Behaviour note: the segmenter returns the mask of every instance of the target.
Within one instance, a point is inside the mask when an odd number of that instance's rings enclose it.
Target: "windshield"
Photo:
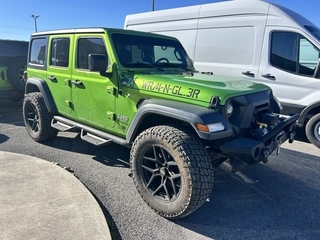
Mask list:
[[[317,27],[313,26],[309,26],[305,25],[304,27],[314,36],[318,39],[319,42],[320,40],[320,29]]]
[[[167,68],[177,68],[188,69],[193,67],[191,62],[186,52],[179,41],[168,39],[156,37],[134,35],[130,34],[123,34],[113,33],[112,38],[116,51],[118,58],[120,62],[124,67],[131,68],[153,68],[159,70],[164,70]]]

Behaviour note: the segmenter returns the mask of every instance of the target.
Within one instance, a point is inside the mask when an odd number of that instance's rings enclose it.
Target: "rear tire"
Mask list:
[[[202,206],[210,195],[212,190],[214,180],[213,175],[213,167],[210,161],[210,157],[205,148],[198,138],[194,135],[186,130],[170,126],[156,126],[143,131],[135,140],[131,150],[130,163],[134,183],[143,200],[155,211],[160,215],[167,218],[172,219],[184,217]]]
[[[29,135],[33,140],[37,142],[41,142],[55,138],[57,136],[58,130],[51,127],[52,114],[49,113],[46,106],[41,93],[37,92],[33,92],[26,95],[23,102],[23,115],[24,121],[27,131]]]
[[[315,115],[307,122],[305,130],[306,131],[306,135],[309,141],[314,145],[319,148],[320,148],[320,113]]]

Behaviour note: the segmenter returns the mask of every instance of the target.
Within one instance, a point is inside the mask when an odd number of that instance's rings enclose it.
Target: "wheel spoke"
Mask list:
[[[160,177],[160,174],[153,174],[150,179],[148,183],[147,184],[148,189],[151,185],[153,181],[154,179],[155,181],[155,177]]]
[[[171,197],[169,192],[167,186],[166,187],[167,177],[164,181],[163,186],[167,197],[169,201],[171,201]]]
[[[170,161],[166,163],[168,164],[166,165],[171,166],[178,166],[177,162],[174,161]]]
[[[154,196],[163,186],[163,178],[162,178],[161,182],[157,188],[156,188],[152,194]]]
[[[179,184],[176,184],[174,180],[178,178],[180,178],[181,175],[180,174],[176,174],[170,177],[167,178],[170,180],[171,186],[173,190],[173,196],[177,196],[178,192],[179,192],[180,186]]]
[[[164,158],[162,150],[162,148],[154,145],[153,146],[153,150],[154,156],[156,160],[156,162],[162,166],[163,166],[164,162]],[[160,152],[159,149],[159,147],[160,148]]]
[[[144,165],[142,165],[140,166],[149,172],[153,174],[157,171],[159,170],[157,169],[153,169]]]

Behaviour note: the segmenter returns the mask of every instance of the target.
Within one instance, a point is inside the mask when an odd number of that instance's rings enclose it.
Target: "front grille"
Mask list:
[[[264,113],[270,113],[271,111],[270,100],[272,96],[269,91],[264,91],[262,92],[245,95],[233,98],[229,100],[233,105],[234,109],[233,113],[229,119],[229,121],[237,135],[243,136],[247,136],[254,126],[257,119]]]

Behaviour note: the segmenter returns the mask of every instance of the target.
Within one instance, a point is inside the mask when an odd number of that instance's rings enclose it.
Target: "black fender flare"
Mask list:
[[[313,103],[306,107],[301,111],[299,119],[297,121],[298,126],[302,127],[304,125],[305,119],[307,115],[312,109],[317,108],[319,107],[320,109],[320,102],[317,102]]]
[[[42,95],[45,102],[47,108],[50,113],[55,113],[57,112],[57,108],[54,101],[51,93],[47,84],[43,79],[34,77],[35,78],[28,78],[26,83],[25,90],[25,94],[27,94],[31,92],[35,92],[40,91]]]
[[[200,106],[186,103],[160,99],[148,99],[143,102],[139,107],[137,112],[134,117],[128,129],[127,133],[126,138],[128,142],[132,142],[137,134],[137,130],[140,125],[145,117],[151,114],[161,115],[182,121],[187,122],[193,127],[195,131],[201,139],[207,140],[211,140],[223,138],[227,137],[232,136],[233,132],[231,127],[222,114],[216,111]],[[225,129],[215,132],[203,132],[198,130],[195,126],[196,123],[209,124],[222,123]]]

